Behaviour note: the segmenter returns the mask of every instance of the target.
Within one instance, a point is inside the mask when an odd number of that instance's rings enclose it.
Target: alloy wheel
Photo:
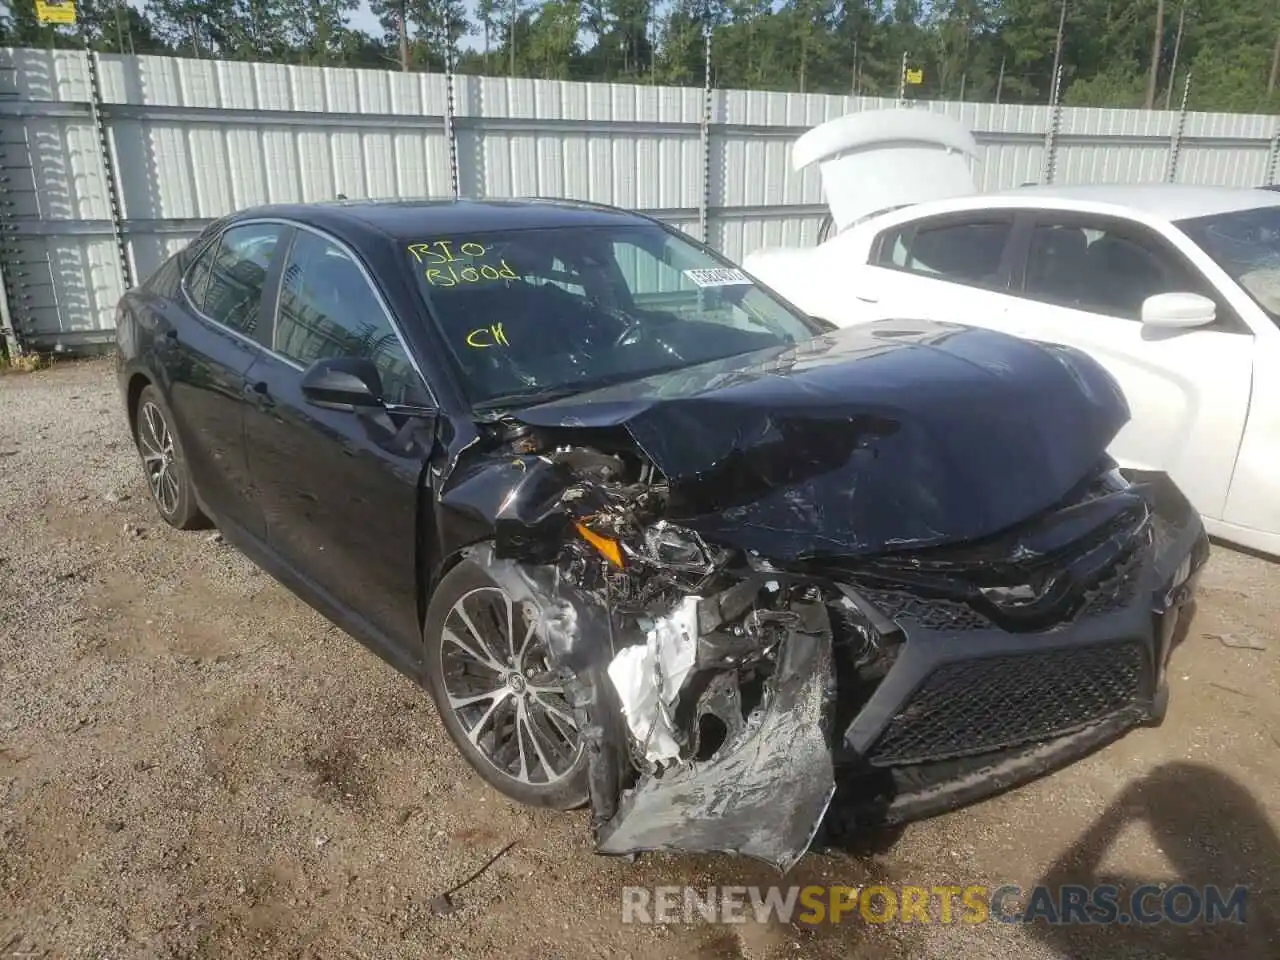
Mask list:
[[[448,703],[465,735],[494,769],[505,776],[531,787],[545,787],[557,782],[572,770],[582,750],[581,737],[561,680],[547,665],[545,645],[538,635],[536,618],[496,586],[472,590],[455,603],[443,622],[440,671]]]
[[[158,507],[165,516],[173,516],[177,511],[180,499],[179,476],[179,465],[170,428],[162,412],[155,403],[148,401],[143,403],[139,411],[138,424],[138,440],[140,451],[153,497]]]

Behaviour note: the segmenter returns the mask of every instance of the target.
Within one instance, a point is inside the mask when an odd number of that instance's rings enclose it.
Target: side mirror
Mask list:
[[[301,385],[302,394],[308,402],[318,407],[348,411],[383,407],[381,378],[376,366],[370,359],[342,357],[321,359],[312,364],[303,374]]]
[[[1212,323],[1216,318],[1216,303],[1203,295],[1186,292],[1171,292],[1154,295],[1144,300],[1141,309],[1141,320],[1144,325],[1162,329],[1194,328]]]

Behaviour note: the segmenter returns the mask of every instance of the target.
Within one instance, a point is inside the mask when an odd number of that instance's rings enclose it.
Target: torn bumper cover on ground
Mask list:
[[[1073,352],[930,325],[840,334],[785,358],[719,372],[713,364],[682,372],[678,387],[660,377],[522,412],[521,457],[504,462],[523,486],[488,485],[502,495],[498,540],[473,551],[510,595],[531,602],[583,732],[598,847],[610,855],[656,850],[742,853],[787,870],[803,855],[824,822],[833,834],[934,814],[1028,780],[1164,713],[1166,663],[1209,547],[1198,515],[1164,474],[1119,474],[1104,452],[1126,415],[1123,399],[1100,368]],[[610,446],[617,467],[574,470],[570,460],[597,465],[601,451],[573,452],[587,438]],[[628,458],[642,462],[638,478],[624,479]]]

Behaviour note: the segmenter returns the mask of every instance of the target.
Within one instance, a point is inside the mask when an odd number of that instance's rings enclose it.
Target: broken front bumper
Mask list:
[[[932,815],[1001,791],[1063,765],[1142,723],[1159,723],[1166,709],[1166,666],[1209,548],[1202,523],[1175,485],[1163,474],[1129,475],[1151,507],[1154,541],[1094,587],[1073,620],[1036,632],[1007,632],[963,607],[885,591],[860,593],[902,631],[891,666],[842,731],[831,726],[849,692],[835,693],[838,667],[832,654],[832,634],[812,626],[793,628],[780,648],[778,669],[769,682],[763,704],[710,759],[644,775],[596,830],[600,851],[613,854],[658,850],[742,853],[787,869],[803,855],[826,817],[834,834]]]

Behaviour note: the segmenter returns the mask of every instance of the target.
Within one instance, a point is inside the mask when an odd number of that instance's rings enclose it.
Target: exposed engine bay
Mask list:
[[[870,559],[856,564],[809,560],[782,568],[750,551],[709,544],[697,531],[666,519],[671,485],[651,464],[599,449],[562,445],[510,461],[533,487],[559,492],[539,505],[539,516],[499,523],[497,540],[476,548],[476,557],[511,594],[533,603],[589,739],[592,804],[600,849],[610,854],[659,849],[732,851],[763,859],[785,870],[809,847],[836,791],[836,759],[870,769],[837,735],[856,719],[890,671],[920,618],[908,605],[936,599],[941,628],[965,632],[983,617],[1000,632],[1051,633],[1073,622],[1123,577],[1134,597],[1135,572],[1165,523],[1145,494],[1106,463],[1055,517],[959,556],[945,549]],[[515,440],[515,449],[538,450],[542,438],[530,430]],[[1052,733],[1064,735],[1107,714],[1058,726]],[[893,797],[861,796],[863,810]],[[1114,713],[1141,713],[1132,704],[1116,703]]]
[[[1209,551],[1200,520],[1164,474],[1121,473],[1103,451],[1128,414],[1111,383],[1071,355],[1036,346],[1048,369],[1016,417],[1009,414],[1007,382],[985,396],[973,389],[964,415],[918,399],[860,403],[829,395],[791,370],[787,379],[763,376],[676,398],[593,395],[589,402],[550,403],[489,424],[482,455],[460,464],[441,502],[493,531],[466,553],[536,620],[583,736],[596,842],[604,854],[673,850],[740,853],[789,869],[825,825],[833,832],[922,817],[977,799],[1061,765],[1141,723],[1160,722],[1166,699],[1164,673],[1180,614]],[[1018,416],[1036,421],[1040,403],[1071,430],[1029,430]],[[1068,386],[1055,394],[1050,376],[1066,372]],[[974,411],[990,400],[992,415],[975,421]]]

